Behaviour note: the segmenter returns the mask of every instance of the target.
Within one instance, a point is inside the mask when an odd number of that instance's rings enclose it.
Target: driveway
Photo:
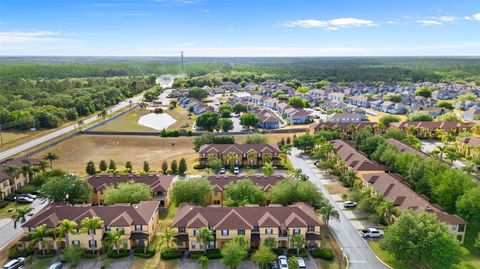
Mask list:
[[[15,229],[14,227],[13,220],[9,219],[3,219],[0,223],[0,250],[1,250],[11,242],[21,235],[22,235],[24,231],[23,230],[20,226],[21,226],[21,224],[17,224],[17,228]],[[44,202],[39,199],[36,199],[31,205],[32,208],[33,206],[33,214],[37,213],[39,211],[45,207],[48,203],[49,202]],[[29,218],[31,217],[27,217],[27,221]]]
[[[438,147],[444,146],[446,145],[439,141],[427,140],[423,140],[425,141],[421,141],[422,149],[423,152],[430,153],[436,149]],[[465,166],[466,166],[465,162],[458,160],[457,160],[453,162],[452,166],[455,168],[460,169]]]
[[[329,227],[348,258],[351,269],[379,269],[388,268],[375,255],[368,245],[366,241],[362,238],[357,230],[336,201],[338,200],[338,196],[334,197],[328,193],[321,180],[325,181],[329,179],[326,178],[324,173],[319,173],[317,168],[313,168],[313,163],[310,167],[306,159],[302,158],[300,150],[294,148],[288,157],[295,169],[301,169],[303,173],[307,175],[312,182],[317,185],[324,195],[336,209],[339,213],[340,217],[340,221],[332,221],[329,223]]]
[[[179,264],[179,268],[184,269],[200,269],[199,265],[196,260],[186,259],[185,258],[180,260]],[[210,260],[208,264],[208,268],[211,269],[228,269],[228,267],[227,266],[223,264],[221,260]],[[252,269],[259,268],[253,262],[249,261],[244,261],[236,268],[239,269]]]

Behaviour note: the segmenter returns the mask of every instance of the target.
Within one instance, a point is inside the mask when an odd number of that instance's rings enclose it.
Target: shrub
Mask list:
[[[54,249],[50,249],[45,251],[45,255],[43,255],[43,251],[39,250],[36,254],[35,257],[38,259],[44,259],[54,257],[56,255],[56,251]]]
[[[289,257],[293,256],[302,257],[304,258],[308,256],[308,255],[305,249],[301,249],[299,253],[300,254],[297,254],[297,250],[295,249],[288,249],[288,251],[287,252]]]
[[[25,257],[33,255],[33,251],[29,251],[25,249],[19,249],[17,245],[14,245],[10,247],[8,251],[8,258],[11,259],[15,259],[19,257]]]
[[[206,167],[203,165],[197,164],[196,166],[195,164],[193,168],[197,170],[205,169]]]
[[[221,259],[222,258],[221,251],[220,249],[211,249],[207,251],[207,255],[206,255],[209,260],[217,259]]]
[[[163,260],[167,260],[178,259],[182,257],[183,257],[183,252],[174,250],[166,250],[166,249],[161,252],[161,257]]]
[[[328,261],[332,261],[334,258],[334,254],[332,249],[330,248],[317,248],[315,249],[310,251],[311,255],[315,258],[318,258],[323,259]]]
[[[0,201],[0,209],[5,207],[10,203],[8,201]]]
[[[273,248],[272,250],[277,256],[282,255],[283,255],[283,249]]]
[[[149,258],[153,257],[156,253],[156,248],[152,246],[148,246],[150,247],[147,247],[146,252],[145,251],[143,248],[135,248],[134,252],[134,256],[140,257],[143,258]]]
[[[163,109],[159,107],[155,108],[153,112],[156,114],[158,114],[163,113]]]
[[[120,250],[117,254],[117,251],[111,251],[107,253],[108,258],[116,259],[123,258],[129,256],[129,254],[128,250]]]
[[[94,254],[92,250],[84,250],[86,251],[82,254],[82,258],[86,258],[88,259],[92,258],[96,258],[100,256],[101,254],[99,250],[96,250]]]
[[[197,252],[190,252],[189,254],[189,258],[192,259],[196,260],[200,258],[202,256],[204,256],[203,253]]]

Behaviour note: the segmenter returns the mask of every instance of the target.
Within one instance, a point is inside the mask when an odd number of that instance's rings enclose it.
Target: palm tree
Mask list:
[[[302,170],[300,169],[294,169],[290,174],[290,176],[296,179],[299,179],[302,173]]]
[[[446,159],[450,161],[451,164],[456,160],[460,159],[459,158],[459,156],[457,152],[451,149],[449,149],[446,153]]]
[[[286,166],[288,155],[290,154],[291,150],[290,148],[285,146],[286,147],[283,147],[280,154],[279,154],[281,159],[282,159],[283,166]]]
[[[83,120],[79,120],[77,123],[78,130],[82,131],[81,130],[84,124],[84,121]]]
[[[167,249],[168,250],[174,247],[175,247],[176,244],[174,238],[175,233],[173,229],[171,228],[167,228],[164,233],[160,236],[161,244],[162,246],[164,243]]]
[[[19,177],[22,172],[21,171],[18,167],[14,166],[9,166],[5,168],[4,169],[5,173],[6,173],[10,176],[14,178],[15,181],[18,177]]]
[[[106,235],[105,241],[112,249],[115,248],[118,255],[120,252],[120,246],[123,241],[123,239],[121,238],[124,233],[124,232],[123,228],[122,228],[115,231],[111,231],[107,232],[107,237]]]
[[[29,180],[33,176],[34,170],[32,165],[28,164],[25,164],[20,167],[20,169],[25,179]]]
[[[37,226],[34,231],[33,230],[30,234],[31,238],[33,238],[32,244],[34,244],[39,243],[39,247],[42,251],[44,257],[46,255],[45,250],[44,241],[45,237],[48,237],[50,233],[50,232],[46,225],[44,223],[43,225]]]
[[[27,207],[23,208],[17,208],[11,218],[14,222],[14,229],[18,228],[17,227],[17,223],[23,224],[26,220],[26,216],[33,211],[33,208],[31,207]]]
[[[329,203],[325,203],[318,211],[322,216],[325,227],[325,229],[328,229],[328,224],[330,219],[336,219],[338,220],[340,216],[339,215],[338,211]]]
[[[91,242],[93,243],[95,239],[95,230],[101,228],[103,224],[104,223],[102,219],[98,217],[94,217],[90,218],[87,217],[81,221],[81,227],[82,225],[81,231],[84,233],[89,233],[91,236]],[[92,244],[92,245],[93,254],[95,254],[96,244]]]
[[[60,236],[65,238],[67,248],[70,245],[69,234],[74,234],[76,231],[77,223],[74,221],[66,219],[64,219],[59,222],[59,226],[58,227],[60,232]]]
[[[229,163],[230,168],[233,169],[234,163],[231,161],[236,158],[236,154],[232,152],[229,152],[225,157],[225,161]]]
[[[297,255],[299,255],[300,250],[305,244],[305,240],[304,236],[303,236],[299,234],[293,234],[291,238],[291,243],[293,246],[297,251]]]
[[[277,248],[277,240],[275,238],[271,237],[267,237],[264,241],[264,245],[270,248],[270,249]]]
[[[38,161],[35,165],[38,169],[45,173],[46,172],[46,168],[48,168],[49,167],[47,162],[43,160],[39,160],[41,161]]]
[[[203,243],[204,247],[204,252],[206,255],[209,242],[213,240],[214,238],[212,232],[207,228],[205,227],[200,229],[197,236],[196,237],[199,242]]]
[[[353,186],[353,185],[357,178],[357,173],[351,170],[347,170],[340,178],[340,179],[344,185],[349,187]]]
[[[439,153],[441,159],[443,159],[444,158],[444,154],[447,153],[448,149],[448,147],[446,146],[437,146],[434,151],[438,152],[438,155]]]
[[[50,167],[52,170],[53,172],[53,161],[59,159],[59,156],[56,154],[52,152],[50,152],[45,155],[44,160],[48,160],[50,163]]]
[[[377,214],[385,219],[385,221],[389,224],[393,223],[395,217],[399,215],[399,209],[395,206],[393,202],[389,200],[385,200],[381,205],[377,207]]]

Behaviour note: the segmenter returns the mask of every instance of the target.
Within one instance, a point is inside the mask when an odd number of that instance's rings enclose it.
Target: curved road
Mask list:
[[[288,157],[295,169],[301,169],[303,173],[307,175],[312,182],[317,185],[324,195],[335,208],[338,212],[340,217],[340,221],[331,221],[329,224],[329,228],[335,236],[338,242],[343,249],[345,254],[348,258],[350,264],[349,268],[354,269],[381,269],[390,268],[385,265],[377,258],[368,245],[351,223],[349,219],[344,214],[342,209],[338,207],[336,202],[325,188],[316,174],[306,161],[300,154],[300,150],[294,148]]]
[[[68,126],[46,135],[32,140],[13,148],[0,152],[0,160],[6,159],[11,157],[19,153],[27,150],[31,148],[39,145],[50,140],[58,137],[73,131],[77,128],[77,124],[73,124]],[[121,102],[108,110],[107,113],[109,114],[113,113],[130,105],[130,100],[133,104],[143,99],[143,94],[136,96]],[[84,124],[88,124],[98,120],[98,116],[96,115],[91,117],[84,120]]]

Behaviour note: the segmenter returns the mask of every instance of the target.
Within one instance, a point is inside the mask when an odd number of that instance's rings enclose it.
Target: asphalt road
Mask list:
[[[446,145],[439,141],[427,140],[423,140],[425,141],[421,141],[422,147],[422,151],[427,152],[425,153],[430,153],[436,149],[438,147],[444,146]],[[465,166],[466,166],[465,162],[458,160],[457,160],[452,163],[452,167],[459,169],[460,169]]]
[[[17,228],[15,229],[13,224],[13,220],[9,219],[1,219],[2,221],[0,225],[0,250],[1,250],[12,241],[18,237],[24,232],[22,228],[20,223],[17,223]],[[45,207],[48,203],[49,202],[44,202],[40,199],[36,199],[31,205],[33,209],[32,213],[34,214],[38,212]],[[27,217],[27,221],[29,218],[31,217]]]
[[[57,137],[61,136],[75,130],[77,128],[77,124],[73,124],[68,126],[46,135],[32,140],[13,148],[0,152],[0,160],[6,159],[11,157],[23,151],[25,151]],[[109,114],[113,113],[130,105],[130,101],[132,101],[132,104],[138,102],[143,99],[143,94],[126,100],[121,102],[108,110],[107,113]],[[82,121],[86,124],[92,123],[98,119],[98,115],[96,115]]]
[[[349,261],[351,269],[383,269],[388,267],[381,262],[374,254],[366,242],[344,214],[342,209],[338,207],[337,203],[328,192],[321,182],[319,177],[315,173],[313,169],[309,167],[308,163],[300,155],[300,150],[294,148],[288,157],[295,169],[301,169],[303,173],[307,175],[312,182],[317,185],[324,195],[336,209],[341,217],[339,221],[334,220],[329,222],[329,228],[336,237],[338,242],[342,248]]]

